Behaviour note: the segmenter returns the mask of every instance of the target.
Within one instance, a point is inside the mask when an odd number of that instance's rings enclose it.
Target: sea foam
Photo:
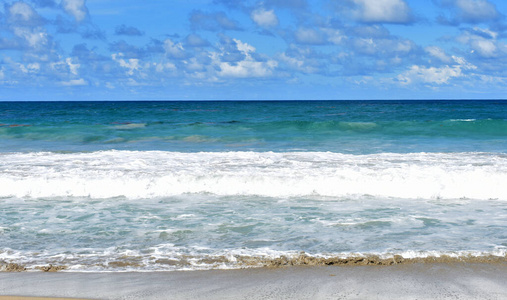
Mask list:
[[[0,197],[77,197],[108,198],[112,197],[145,198],[172,196],[191,193],[206,193],[220,195],[253,195],[273,197],[315,196],[346,197],[364,196],[389,197],[416,199],[457,199],[462,198],[507,200],[507,155],[487,153],[416,153],[402,154],[388,153],[364,155],[354,155],[324,152],[212,152],[190,153],[155,151],[116,151],[112,150],[87,153],[0,153]]]

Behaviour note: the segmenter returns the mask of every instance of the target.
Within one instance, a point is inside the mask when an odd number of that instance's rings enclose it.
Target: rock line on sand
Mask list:
[[[400,255],[393,255],[387,258],[374,255],[342,257],[314,257],[302,252],[300,254],[292,256],[283,256],[275,258],[270,258],[246,256],[235,256],[235,265],[232,269],[258,267],[267,267],[274,268],[288,266],[389,266],[403,264],[411,264],[454,263],[503,263],[507,262],[507,256],[495,256],[491,255],[479,256],[465,255],[467,256],[451,256],[447,255],[412,258],[405,258]],[[30,266],[9,262],[10,263],[0,261],[0,272],[18,272],[39,270],[45,272],[56,272],[68,269],[70,266],[62,265]],[[146,271],[146,267],[151,267],[142,264],[137,260],[132,261],[127,258],[123,261],[118,261],[110,262],[103,267],[107,271],[127,270],[132,271]],[[164,260],[160,259],[155,261],[156,264],[172,266],[182,269],[190,267],[189,257],[183,257],[180,261],[176,260]],[[229,258],[222,256],[201,258],[200,259],[193,257],[197,264],[213,265],[215,262],[219,265],[229,263]],[[156,271],[166,271],[163,269]]]

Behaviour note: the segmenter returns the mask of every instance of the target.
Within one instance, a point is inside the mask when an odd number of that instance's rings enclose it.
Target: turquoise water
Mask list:
[[[152,150],[193,152],[204,151],[325,151],[356,154],[381,153],[481,151],[490,152],[504,152],[507,147],[507,101],[303,101],[289,102],[34,102],[0,103],[0,151],[91,151],[115,149],[120,150]]]
[[[296,255],[302,251],[317,257],[379,254],[384,256],[401,255],[405,257],[490,255],[505,256],[507,249],[507,101],[370,101],[228,102],[0,102],[0,261],[20,263],[31,269],[48,264],[67,266],[69,271],[129,271],[231,268],[258,266],[277,257]]]

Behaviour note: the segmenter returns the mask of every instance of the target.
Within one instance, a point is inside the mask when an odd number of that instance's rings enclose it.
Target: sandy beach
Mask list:
[[[501,299],[507,298],[507,263],[452,263],[423,263],[388,266],[364,266],[292,267],[231,270],[125,273],[68,273],[64,272],[50,273],[36,272],[0,273],[0,299],[23,299],[5,297],[9,296],[40,297],[55,297],[97,299],[308,299]]]

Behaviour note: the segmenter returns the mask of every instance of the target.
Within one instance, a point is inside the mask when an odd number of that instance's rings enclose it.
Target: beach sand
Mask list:
[[[170,272],[104,273],[82,273],[60,272],[53,273],[31,272],[0,273],[0,300],[9,299],[23,299],[4,297],[10,295],[36,297],[57,297],[99,299],[283,299],[507,299],[507,263],[421,263],[387,266],[298,266],[275,268],[261,268],[234,270],[186,271]]]
[[[13,296],[0,296],[0,300],[70,300],[68,299],[77,300],[86,300],[88,299],[69,298],[65,298],[47,297],[31,297]]]

